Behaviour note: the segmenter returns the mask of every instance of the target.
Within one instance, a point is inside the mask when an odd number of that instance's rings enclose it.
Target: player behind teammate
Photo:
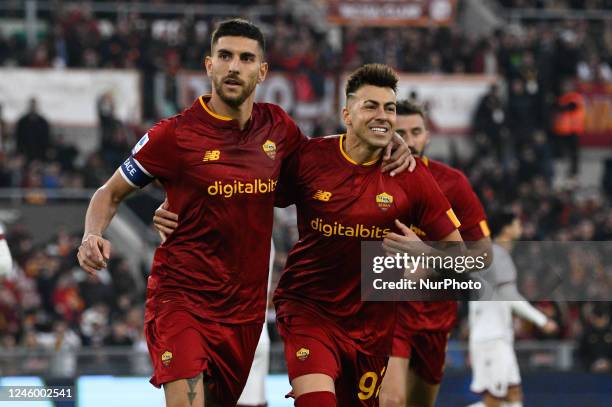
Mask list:
[[[102,237],[120,202],[132,191],[158,178],[166,191],[170,210],[178,214],[180,220],[176,230],[156,252],[147,286],[147,299],[145,313],[145,333],[154,370],[151,382],[158,387],[163,384],[167,406],[215,405],[234,406],[244,386],[264,320],[274,198],[281,165],[305,139],[295,124],[279,106],[254,102],[256,85],[265,79],[268,67],[263,59],[265,48],[263,35],[257,27],[247,21],[235,19],[221,23],[211,37],[211,56],[205,58],[206,71],[212,82],[212,95],[199,97],[192,106],[178,115],[157,124],[137,143],[130,156],[115,173],[93,196],[86,214],[84,238],[77,254],[81,267],[92,274],[104,267],[111,253],[111,243]],[[407,161],[401,145],[394,154],[403,156],[390,165],[406,167]]]
[[[515,241],[519,239],[521,234],[521,227],[519,218],[510,211],[503,211],[492,216],[490,222],[494,243],[493,247],[494,259],[490,268],[483,273],[482,277],[493,290],[489,301],[469,301],[469,339],[470,357],[473,374],[471,391],[484,395],[482,401],[474,404],[470,407],[522,407],[522,398],[519,369],[513,347],[514,336],[512,314],[513,312],[538,326],[546,333],[554,333],[557,329],[557,325],[523,298],[516,288],[517,271],[510,255]]]
[[[381,393],[381,403],[382,407],[433,406],[438,392],[443,373],[447,342],[456,320],[457,302],[453,301],[411,301],[398,303],[398,316],[395,331],[392,351]],[[490,260],[491,243],[484,210],[465,175],[459,171],[423,155],[430,140],[430,135],[425,123],[425,113],[422,107],[403,99],[397,103],[397,121],[396,130],[408,143],[414,154],[419,155],[451,205],[461,223],[459,230],[464,241],[470,241],[469,248],[470,254],[476,256],[486,254],[486,258]],[[431,240],[430,236],[415,225],[411,225],[413,230],[422,240]]]
[[[460,241],[456,220],[448,202],[423,164],[419,163],[413,174],[405,173],[393,178],[381,173],[378,167],[383,149],[391,139],[395,125],[397,76],[390,67],[374,64],[361,67],[349,77],[346,87],[346,105],[343,110],[343,119],[347,129],[346,134],[311,140],[300,148],[297,159],[291,162],[288,171],[297,181],[291,190],[280,196],[284,205],[295,203],[297,207],[299,240],[290,252],[273,299],[277,312],[277,325],[284,344],[289,376],[297,406],[377,406],[380,386],[390,350],[396,306],[394,302],[361,302],[361,281],[360,264],[361,242],[371,240],[401,242],[406,238],[392,230],[409,231],[405,224],[416,224],[434,240]]]

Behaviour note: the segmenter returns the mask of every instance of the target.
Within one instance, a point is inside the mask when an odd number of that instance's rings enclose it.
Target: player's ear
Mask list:
[[[347,107],[345,106],[342,111],[343,123],[344,121],[345,126],[353,125],[350,117],[350,113]]]
[[[257,83],[262,83],[265,79],[267,75],[268,69],[269,67],[267,62],[262,62],[259,69],[259,73]]]
[[[204,60],[204,67],[206,71],[207,76],[210,77],[212,76],[212,60],[211,56],[206,56]]]

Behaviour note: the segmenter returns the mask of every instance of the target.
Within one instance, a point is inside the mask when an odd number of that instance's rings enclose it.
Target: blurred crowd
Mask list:
[[[143,321],[144,290],[137,290],[136,278],[127,261],[117,256],[111,259],[107,268],[98,273],[96,277],[90,276],[79,268],[76,258],[76,253],[82,236],[61,230],[48,242],[36,245],[30,231],[22,225],[16,224],[8,229],[7,236],[15,266],[13,275],[6,279],[0,278],[0,345],[4,356],[9,356],[17,347],[26,351],[28,358],[15,361],[9,358],[1,363],[0,374],[11,375],[11,367],[23,373],[34,374],[49,373],[61,376],[69,376],[74,374],[75,363],[65,359],[74,358],[74,352],[82,347],[122,346],[137,349],[146,349],[142,333]],[[57,364],[40,355],[46,350],[62,354],[64,360]]]
[[[612,2],[609,0],[499,0],[500,4],[507,8],[529,8],[555,10],[609,10],[612,6]]]
[[[559,106],[558,100],[575,80],[612,83],[612,21],[581,21],[577,20],[538,22],[497,30],[493,35],[474,37],[456,28],[344,28],[332,35],[311,17],[297,17],[279,7],[279,14],[258,17],[268,39],[268,59],[273,69],[292,72],[304,98],[318,99],[324,93],[324,76],[352,69],[367,62],[384,62],[403,72],[436,73],[482,73],[502,75],[505,86],[494,86],[482,99],[473,119],[473,153],[469,158],[452,154],[449,163],[465,171],[488,212],[510,205],[522,214],[525,240],[600,241],[612,240],[612,213],[609,196],[603,190],[583,191],[576,182],[577,167],[570,169],[565,183],[553,187],[554,162],[559,153],[552,118]],[[17,267],[16,279],[0,281],[0,348],[5,350],[21,345],[29,349],[90,346],[142,346],[142,308],[145,294],[133,289],[143,273],[130,271],[126,260],[115,258],[96,280],[78,269],[75,253],[81,237],[61,231],[44,245],[34,245],[31,233],[19,224],[9,225],[7,236]],[[49,29],[35,48],[29,50],[22,36],[0,37],[0,66],[19,66],[39,68],[135,68],[142,72],[146,119],[157,120],[166,112],[155,111],[152,94],[154,75],[161,72],[169,85],[167,96],[177,112],[179,108],[173,80],[180,69],[200,69],[215,19],[209,17],[153,20],[130,12],[118,18],[96,17],[85,7],[62,7],[45,17]],[[100,142],[93,153],[85,155],[68,142],[40,113],[35,99],[13,127],[3,122],[0,108],[0,188],[96,188],[111,174],[146,128],[134,128],[116,119],[111,95],[101,95],[97,105]],[[557,338],[576,339],[580,344],[580,357],[587,369],[601,369],[601,356],[612,353],[610,303],[570,303],[544,302],[538,305],[549,315],[555,315],[562,329]],[[570,285],[610,285],[600,264],[581,261],[580,253],[572,253],[568,262],[573,265]],[[276,228],[277,266],[282,265],[296,234],[293,214],[278,211]],[[611,6],[607,0],[579,1],[501,0],[506,7],[581,8],[597,9]],[[521,269],[520,289],[528,292],[539,271],[527,266]],[[536,331],[524,326],[518,338],[538,338]],[[458,338],[464,335],[463,323],[459,323]]]

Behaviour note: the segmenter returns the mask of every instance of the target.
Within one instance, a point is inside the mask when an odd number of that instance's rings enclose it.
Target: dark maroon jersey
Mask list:
[[[274,296],[278,317],[309,314],[317,318],[329,318],[339,325],[359,350],[372,354],[388,354],[395,320],[395,302],[361,302],[360,280],[361,241],[382,240],[387,233],[396,230],[393,220],[398,219],[408,225],[416,224],[434,239],[442,239],[456,229],[455,218],[449,204],[423,163],[419,162],[414,173],[405,172],[394,177],[381,173],[379,161],[359,166],[345,154],[342,147],[343,136],[332,136],[311,140],[300,149],[296,159],[289,162],[297,180],[293,190],[284,195],[292,197],[284,203],[296,202],[298,218],[299,240],[289,254],[286,266]]]
[[[160,307],[186,309],[205,319],[231,324],[263,323],[266,306],[266,296],[275,193],[282,163],[305,139],[295,124],[281,108],[275,105],[263,103],[254,103],[252,114],[244,129],[240,130],[237,121],[213,113],[206,105],[208,98],[200,97],[192,106],[178,115],[157,124],[141,139],[121,168],[124,178],[133,185],[141,187],[156,177],[166,190],[171,211],[177,213],[179,218],[178,227],[156,251],[148,284],[146,317],[149,321]]]
[[[476,241],[490,235],[484,210],[478,198],[474,192],[466,176],[460,171],[437,161],[424,157],[423,162],[428,168],[444,194],[450,203],[461,224],[459,230],[464,241]],[[398,311],[398,318],[402,320],[398,322],[398,326],[404,325],[412,330],[439,331],[446,331],[452,329],[456,321],[457,301],[412,301],[400,303]],[[436,241],[416,225],[412,225],[412,229],[424,241]]]

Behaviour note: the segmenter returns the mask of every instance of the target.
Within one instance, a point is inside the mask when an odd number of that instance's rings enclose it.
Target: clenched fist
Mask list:
[[[111,243],[101,236],[93,234],[87,234],[84,238],[78,250],[77,258],[82,269],[91,275],[95,275],[95,272],[107,267],[107,261],[110,257],[111,251]]]

